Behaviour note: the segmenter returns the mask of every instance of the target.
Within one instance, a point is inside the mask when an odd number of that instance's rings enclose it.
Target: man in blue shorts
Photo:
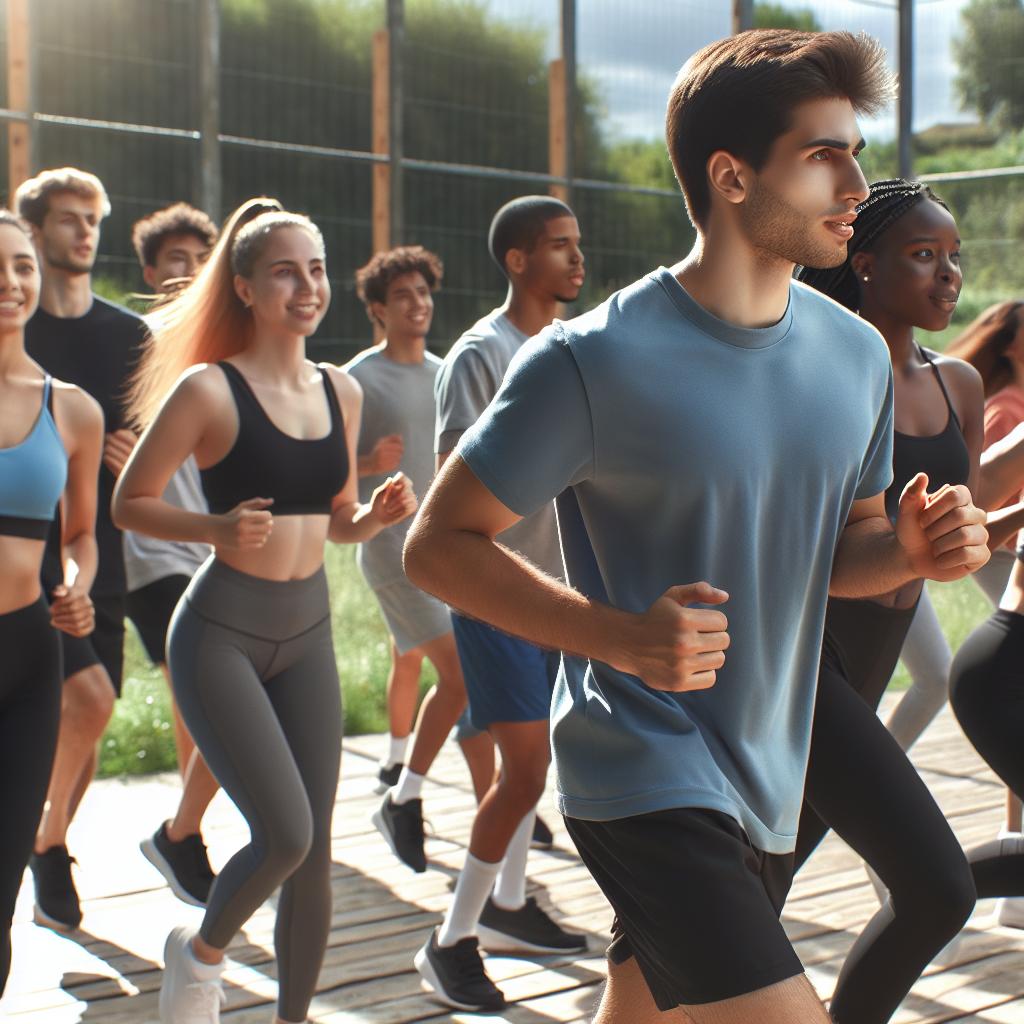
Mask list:
[[[959,579],[986,561],[984,518],[962,486],[927,494],[921,474],[906,487],[894,530],[885,516],[883,493],[891,478],[892,380],[886,345],[872,327],[791,279],[794,265],[833,266],[843,262],[856,206],[868,193],[856,156],[863,144],[856,115],[878,111],[893,91],[882,48],[864,35],[753,31],[711,44],[688,60],[672,89],[667,112],[667,145],[698,236],[692,253],[670,270],[661,267],[577,320],[553,325],[520,349],[496,398],[446,463],[408,535],[404,563],[412,581],[480,620],[564,655],[551,715],[560,807],[573,840],[616,914],[607,986],[596,1023],[686,1020],[695,1024],[824,1024],[829,1020],[778,919],[789,884],[807,757],[826,597],[878,594],[914,578]],[[500,542],[502,533],[556,497],[568,587]]]
[[[543,794],[550,757],[549,722],[551,694],[559,656],[459,614],[452,614],[454,633],[465,680],[471,723],[490,732],[502,758],[499,779],[482,800],[474,822],[468,853],[447,915],[415,960],[426,983],[447,1003],[458,1008],[496,1010],[506,1005],[503,995],[485,974],[477,943],[492,951],[571,953],[586,950],[585,936],[563,931],[525,892],[526,861],[534,826],[536,804]],[[495,214],[488,237],[491,254],[510,282],[507,302],[472,326],[451,348],[437,377],[435,449],[442,465],[465,431],[473,426],[501,385],[507,367],[527,338],[553,322],[559,302],[572,302],[585,281],[578,221],[566,205],[548,196],[528,196],[509,202]],[[549,500],[502,537],[501,541],[557,579],[564,576],[553,505]]]

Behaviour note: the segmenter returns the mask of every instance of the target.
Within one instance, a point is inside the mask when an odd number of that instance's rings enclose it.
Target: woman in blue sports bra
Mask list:
[[[251,914],[281,885],[275,941],[279,976],[278,1022],[303,1023],[315,988],[331,922],[331,818],[336,797],[341,741],[341,706],[323,561],[325,541],[362,542],[414,512],[415,496],[401,474],[379,486],[368,503],[359,503],[355,467],[362,394],[355,380],[337,368],[308,361],[305,346],[326,312],[330,297],[322,236],[309,219],[286,212],[273,200],[252,200],[232,215],[206,265],[188,288],[150,317],[154,339],[139,369],[133,404],[144,433],[119,481],[112,510],[118,526],[168,540],[198,540],[212,544],[216,553],[197,573],[177,606],[168,637],[168,666],[184,720],[214,775],[248,821],[252,840],[229,860],[214,883],[200,929],[175,928],[167,939],[159,1011],[164,1024],[218,1021],[223,951]],[[172,474],[194,453],[210,513],[193,513],[168,505],[161,497]]]
[[[41,815],[56,746],[61,706],[60,647],[55,627],[75,636],[87,635],[93,628],[92,606],[88,594],[98,566],[94,527],[103,420],[98,404],[75,386],[53,381],[24,351],[24,327],[38,305],[41,277],[28,228],[10,212],[0,210],[0,566],[0,651],[0,853],[0,996],[4,991],[10,967],[10,928],[16,898]],[[40,572],[46,535],[59,500],[64,499],[65,582],[47,600],[41,589]]]

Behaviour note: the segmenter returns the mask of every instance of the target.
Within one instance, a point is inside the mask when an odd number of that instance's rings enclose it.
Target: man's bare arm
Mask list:
[[[564,651],[597,660],[639,677],[656,689],[681,691],[713,686],[728,643],[726,616],[714,610],[687,607],[689,603],[720,604],[728,597],[705,582],[671,588],[643,614],[627,613],[592,600],[547,575],[494,539],[520,519],[486,488],[457,454],[446,459],[409,532],[404,555],[407,575],[413,583],[469,615],[544,648]]]
[[[837,548],[830,585],[830,593],[834,596],[849,598],[869,597],[891,592],[915,579],[925,578],[944,582],[962,578],[984,565],[989,556],[984,512],[976,507],[967,488],[946,486],[931,494],[927,494],[927,477],[919,473],[903,491],[895,530],[885,516],[884,493],[855,502]]]

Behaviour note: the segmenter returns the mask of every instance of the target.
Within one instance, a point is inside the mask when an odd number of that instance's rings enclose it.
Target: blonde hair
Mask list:
[[[103,218],[110,214],[111,206],[107,193],[100,179],[92,173],[71,167],[64,167],[43,171],[22,183],[15,192],[13,206],[24,220],[37,227],[41,227],[49,210],[50,197],[56,193],[69,192],[86,199],[99,199]]]
[[[274,231],[287,226],[305,229],[323,249],[323,237],[315,224],[303,215],[287,212],[276,199],[262,197],[245,202],[230,216],[210,256],[192,282],[146,316],[152,338],[129,385],[130,418],[144,429],[154,418],[165,397],[186,369],[199,364],[219,362],[244,350],[252,340],[252,318],[235,291],[234,276],[251,277],[257,261]]]

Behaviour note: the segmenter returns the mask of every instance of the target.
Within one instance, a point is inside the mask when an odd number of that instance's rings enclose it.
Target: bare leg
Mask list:
[[[481,801],[474,821],[469,848],[470,854],[482,861],[494,864],[502,860],[514,833],[525,815],[534,809],[543,792],[550,757],[548,720],[541,721],[491,724],[490,731],[501,754],[502,768],[497,781]]]
[[[1020,799],[1008,788],[1006,791],[1006,831],[1011,832],[1022,832],[1022,804]]]
[[[459,741],[461,750],[470,772],[475,798],[479,805],[491,787],[496,783],[495,768],[496,761],[494,743],[489,733],[484,732],[475,736]]]
[[[387,681],[387,705],[390,734],[397,738],[407,737],[412,730],[418,696],[418,688],[423,656],[422,649],[415,649],[405,654],[399,654],[392,638],[391,643],[391,666]]]
[[[455,723],[466,706],[466,691],[453,633],[447,633],[428,642],[416,649],[420,657],[426,656],[438,671],[438,682],[425,697],[420,709],[413,746],[407,763],[411,772],[422,776],[426,775]]]
[[[213,798],[219,790],[219,786],[198,749],[194,749],[187,769],[181,798],[175,816],[167,825],[167,836],[173,842],[179,842],[188,836],[200,834],[202,819]]]
[[[192,753],[195,748],[194,742],[182,718],[173,694],[173,690],[169,670],[166,664],[161,664],[160,669],[167,683],[170,694],[172,717],[172,722],[179,769],[184,781],[188,774]]]
[[[57,750],[47,796],[47,804],[36,836],[35,851],[40,853],[65,843],[68,826],[94,774],[97,760],[97,744],[112,714],[115,695],[106,670],[96,663],[64,681],[60,729]]]
[[[756,1024],[828,1024],[829,1018],[807,978],[802,975],[745,995],[714,1003],[682,1007],[663,1013],[657,1009],[635,960],[631,959],[620,965],[609,964],[608,982],[594,1024]]]

